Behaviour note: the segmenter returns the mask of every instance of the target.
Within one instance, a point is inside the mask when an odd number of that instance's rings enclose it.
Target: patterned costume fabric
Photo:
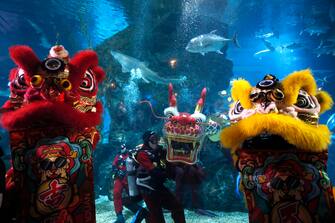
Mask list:
[[[95,52],[88,50],[77,53],[74,57],[70,58],[62,45],[53,46],[48,57],[41,62],[30,47],[24,46],[15,46],[10,48],[11,57],[18,67],[12,70],[9,78],[11,91],[9,99],[4,105],[0,123],[9,131],[12,157],[12,168],[7,174],[7,191],[11,196],[6,203],[10,209],[16,208],[15,216],[18,222],[46,222],[50,223],[95,222],[95,211],[93,187],[92,153],[99,139],[99,133],[96,128],[100,121],[102,106],[96,99],[98,84],[104,77],[104,72],[98,65],[98,59]]]
[[[229,113],[231,125],[221,131],[221,141],[224,147],[230,148],[234,159],[234,163],[241,175],[241,183],[240,188],[244,193],[249,213],[249,222],[334,222],[335,204],[330,181],[327,174],[328,145],[330,144],[330,132],[326,126],[318,124],[319,114],[331,108],[333,102],[330,96],[326,92],[319,90],[310,70],[302,70],[288,75],[281,83],[274,75],[266,75],[254,88],[245,80],[235,80],[232,85],[232,96],[234,100]]]

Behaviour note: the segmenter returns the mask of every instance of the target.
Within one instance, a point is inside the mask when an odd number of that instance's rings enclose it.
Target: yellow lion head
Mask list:
[[[267,75],[253,88],[247,80],[240,79],[233,82],[232,87],[232,97],[234,101],[230,108],[229,115],[232,125],[221,132],[221,142],[224,147],[236,150],[246,140],[264,134],[275,135],[280,137],[290,144],[303,151],[319,152],[327,150],[330,140],[331,133],[326,125],[318,125],[319,115],[332,107],[333,101],[330,95],[326,92],[317,89],[316,83],[310,70],[308,69],[291,73],[281,83],[274,75]]]

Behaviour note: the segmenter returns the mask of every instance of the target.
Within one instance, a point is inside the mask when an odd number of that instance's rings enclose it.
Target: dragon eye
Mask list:
[[[26,84],[24,76],[24,74],[19,74],[18,79],[18,83],[21,85],[25,86]]]
[[[87,70],[85,74],[84,78],[80,85],[80,89],[86,92],[94,92],[95,88],[95,79],[93,75],[90,71],[91,70]]]
[[[175,115],[171,112],[168,112],[165,114],[167,118],[170,118],[174,116]]]
[[[308,99],[305,97],[301,95],[299,95],[297,101],[297,103],[295,105],[301,108],[308,108],[309,104]]]
[[[244,109],[241,105],[239,101],[235,104],[235,105],[233,113],[236,114],[240,114]]]
[[[274,99],[280,101],[278,100],[283,100],[284,98],[284,93],[279,89],[274,89],[276,90],[272,91],[271,95],[273,98]]]
[[[31,82],[31,85],[35,87],[39,87],[43,81],[43,79],[41,75],[34,75],[31,79],[30,84]]]
[[[71,82],[67,79],[63,79],[60,83],[61,87],[65,90],[68,91],[72,89],[72,87]]]
[[[316,105],[314,103],[310,98],[308,94],[305,92],[301,91],[298,96],[297,101],[295,105],[300,108],[310,109],[311,108],[315,108]]]
[[[259,97],[259,93],[257,92],[251,92],[251,94],[249,96],[250,100],[253,102],[257,101]]]

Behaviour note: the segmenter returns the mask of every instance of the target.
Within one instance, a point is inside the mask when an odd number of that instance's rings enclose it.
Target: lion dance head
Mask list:
[[[335,208],[331,184],[326,171],[327,167],[327,153],[331,138],[331,134],[327,126],[319,124],[319,115],[332,107],[333,102],[331,96],[327,93],[318,89],[311,71],[307,69],[295,72],[287,76],[284,80],[280,81],[273,75],[267,75],[253,87],[245,80],[240,79],[232,82],[232,97],[234,101],[228,114],[232,125],[222,130],[221,135],[221,142],[224,147],[230,148],[234,159],[235,165],[241,175],[241,188],[244,192],[249,211],[249,222],[333,222]]]

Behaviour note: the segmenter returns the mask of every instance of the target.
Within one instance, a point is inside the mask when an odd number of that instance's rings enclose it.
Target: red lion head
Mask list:
[[[86,50],[79,52],[70,58],[63,46],[58,45],[51,48],[49,55],[46,59],[40,60],[29,46],[14,46],[9,49],[10,55],[12,59],[18,67],[12,70],[10,76],[10,87],[11,95],[4,107],[7,111],[1,117],[2,125],[9,130],[31,126],[41,127],[46,126],[84,127],[93,126],[99,124],[102,107],[96,99],[98,84],[104,78],[105,74],[101,67],[98,66],[98,58],[96,53],[91,50]]]

